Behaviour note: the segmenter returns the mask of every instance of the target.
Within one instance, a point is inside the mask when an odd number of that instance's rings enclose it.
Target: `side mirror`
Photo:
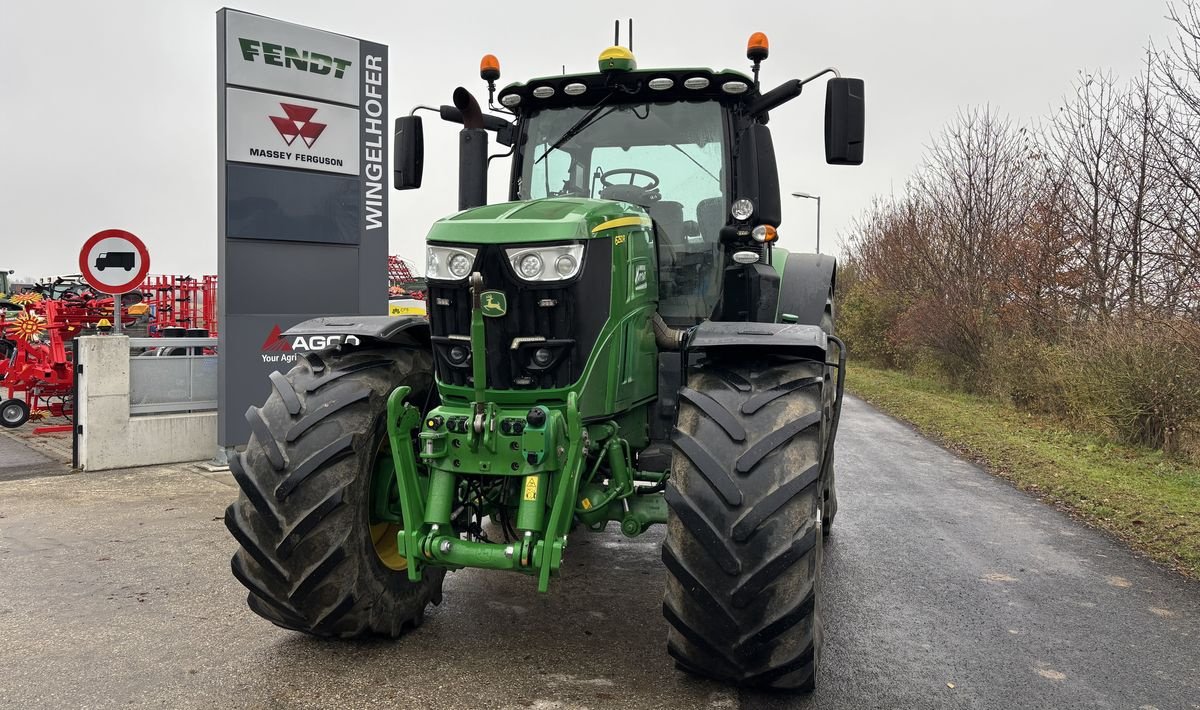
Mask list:
[[[865,129],[864,81],[860,79],[844,78],[835,78],[828,81],[827,86],[825,120],[825,147],[827,163],[834,165],[861,165],[863,161],[863,145]]]
[[[393,150],[394,188],[398,190],[416,189],[421,187],[423,170],[423,130],[421,117],[412,115],[396,118],[394,126]]]

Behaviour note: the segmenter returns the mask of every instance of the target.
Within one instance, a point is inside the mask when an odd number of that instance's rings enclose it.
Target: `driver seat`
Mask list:
[[[680,202],[668,201],[652,202],[646,206],[650,217],[657,225],[667,244],[673,248],[681,247],[684,243],[683,224],[683,207]]]
[[[683,225],[683,210],[681,202],[659,201],[646,206],[648,213],[655,225],[655,232],[658,242],[656,249],[661,267],[669,269],[675,267],[684,246]]]

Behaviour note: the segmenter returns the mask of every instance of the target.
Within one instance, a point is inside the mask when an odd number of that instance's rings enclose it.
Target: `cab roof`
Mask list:
[[[593,106],[611,93],[618,93],[609,100],[613,103],[626,103],[717,100],[723,103],[739,103],[759,97],[759,92],[751,77],[741,72],[727,69],[720,71],[703,68],[676,68],[672,69],[640,69],[628,71],[608,71],[536,78],[525,83],[510,84],[499,92],[499,103],[520,113],[569,106]]]

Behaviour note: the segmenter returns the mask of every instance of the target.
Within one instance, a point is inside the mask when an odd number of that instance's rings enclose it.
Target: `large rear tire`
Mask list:
[[[431,356],[416,348],[391,347],[310,353],[286,375],[272,373],[273,390],[262,408],[251,407],[245,414],[253,433],[245,451],[231,461],[230,469],[242,492],[226,511],[225,524],[241,546],[232,558],[232,573],[249,591],[247,602],[252,611],[281,627],[323,636],[350,637],[373,634],[395,637],[421,623],[426,605],[440,602],[444,571],[427,567],[420,583],[409,582],[402,563],[382,533],[390,526],[372,525],[370,507],[373,481],[381,455],[387,469],[386,399],[396,386],[411,386],[409,401],[423,407],[433,385]]]
[[[828,427],[824,409],[824,369],[820,363],[758,360],[744,363],[716,362],[693,372],[680,394],[680,409],[673,440],[676,449],[666,493],[671,512],[662,556],[669,573],[663,611],[670,624],[667,649],[683,670],[739,685],[804,690],[813,689],[822,646],[821,591],[823,481],[820,470],[821,451]]]

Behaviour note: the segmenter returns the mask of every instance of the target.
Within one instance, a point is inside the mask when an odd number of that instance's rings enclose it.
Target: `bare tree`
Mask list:
[[[1200,133],[1200,7],[1195,0],[1188,0],[1181,5],[1170,4],[1169,16],[1178,31],[1167,50],[1160,54],[1150,83],[1159,101],[1153,135],[1159,168],[1168,181],[1165,188],[1168,192],[1159,214],[1150,216],[1152,223],[1167,235],[1156,250],[1171,278],[1164,300],[1171,302],[1176,310],[1195,318],[1200,315],[1200,162],[1200,146],[1195,139]]]
[[[1121,84],[1108,72],[1081,73],[1063,106],[1037,128],[1018,127],[989,107],[965,109],[935,138],[901,196],[875,202],[855,224],[847,261],[853,272],[842,314],[864,354],[904,367],[919,361],[935,363],[949,380],[965,388],[1005,393],[1020,405],[1068,417],[1075,421],[1106,421],[1122,438],[1168,449],[1180,446],[1180,432],[1200,430],[1196,353],[1200,353],[1200,0],[1186,0],[1169,10],[1178,32],[1166,51],[1147,50],[1145,70],[1131,82]]]
[[[1126,125],[1131,118],[1124,105],[1123,96],[1111,74],[1099,72],[1081,75],[1068,102],[1052,117],[1043,136],[1047,152],[1061,185],[1060,204],[1070,246],[1080,268],[1084,273],[1079,285],[1077,321],[1081,322],[1097,317],[1107,320],[1128,298],[1128,267],[1134,239],[1123,216],[1122,200],[1126,198],[1136,180],[1120,139],[1127,131]]]

